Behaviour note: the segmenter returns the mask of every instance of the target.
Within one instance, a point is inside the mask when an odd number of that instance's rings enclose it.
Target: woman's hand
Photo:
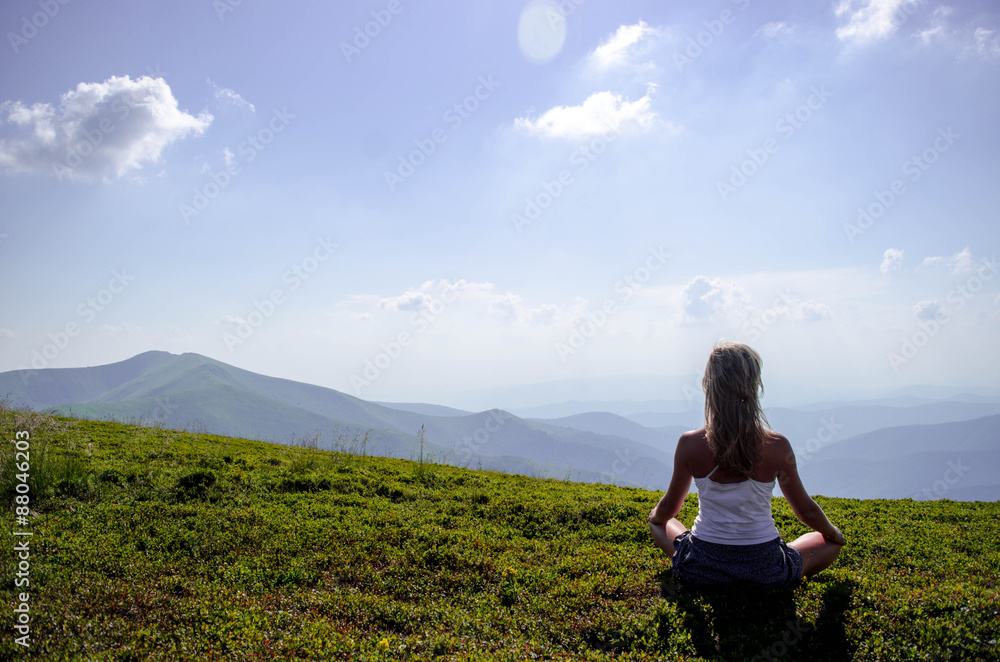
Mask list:
[[[842,533],[838,528],[834,526],[833,529],[833,535],[823,534],[824,539],[827,541],[840,546],[844,546],[846,544],[846,540]]]
[[[661,525],[665,523],[665,521],[656,521],[655,514],[658,507],[654,507],[650,512],[646,520],[648,524],[655,525]]]

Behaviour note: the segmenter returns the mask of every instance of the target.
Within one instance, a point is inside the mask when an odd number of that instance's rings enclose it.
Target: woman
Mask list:
[[[672,557],[675,577],[692,584],[707,585],[742,583],[768,588],[784,588],[831,565],[846,542],[842,533],[827,518],[820,506],[807,494],[798,475],[793,451],[786,437],[769,430],[758,399],[762,389],[760,356],[750,346],[726,341],[713,347],[703,379],[706,426],[679,437],[670,487],[647,518],[655,544]],[[771,494],[776,480],[797,518],[814,530],[786,545],[777,532],[771,512]],[[699,512],[690,532],[677,518],[693,478],[698,486]]]

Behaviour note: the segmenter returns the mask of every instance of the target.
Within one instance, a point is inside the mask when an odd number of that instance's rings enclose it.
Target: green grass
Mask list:
[[[15,430],[32,429],[32,484],[31,647],[23,650],[13,638],[14,566],[14,512],[6,510],[0,528],[6,549],[0,574],[0,659],[93,660],[530,660],[995,660],[999,658],[1000,504],[817,499],[850,540],[834,567],[792,590],[768,595],[696,591],[671,584],[668,559],[651,544],[644,519],[660,493],[602,485],[572,483],[317,450],[308,440],[295,447],[111,423],[79,421],[2,410],[2,500],[12,505],[16,481],[9,460]],[[774,501],[776,520],[786,540],[805,532],[781,498]],[[698,507],[692,495],[680,515],[690,525]]]

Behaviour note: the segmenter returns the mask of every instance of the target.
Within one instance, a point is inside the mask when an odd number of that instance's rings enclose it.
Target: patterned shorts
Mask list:
[[[712,586],[731,584],[741,584],[767,589],[780,589],[795,585],[802,578],[802,558],[799,550],[789,546],[779,537],[767,542],[749,545],[731,545],[708,542],[692,536],[689,530],[674,539],[675,552],[672,558],[674,576],[678,579],[693,585]]]

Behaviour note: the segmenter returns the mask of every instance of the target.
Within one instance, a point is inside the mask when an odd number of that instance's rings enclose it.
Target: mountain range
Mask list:
[[[0,372],[0,391],[15,404],[71,417],[143,423],[288,444],[314,438],[322,448],[361,450],[357,442],[369,430],[372,437],[364,452],[391,457],[416,458],[512,473],[661,489],[668,485],[677,436],[703,424],[701,408],[660,401],[615,403],[626,415],[605,411],[585,411],[557,417],[523,418],[499,409],[472,412],[436,404],[370,402],[327,388],[253,373],[201,355],[150,351],[117,363],[104,366]],[[905,393],[874,401],[830,402],[766,410],[769,423],[792,441],[805,485],[811,493],[858,498],[948,498],[956,500],[1000,500],[1000,405],[991,394],[950,394],[940,401]],[[532,411],[576,411],[583,401],[536,406]],[[642,411],[654,402],[658,411]]]

